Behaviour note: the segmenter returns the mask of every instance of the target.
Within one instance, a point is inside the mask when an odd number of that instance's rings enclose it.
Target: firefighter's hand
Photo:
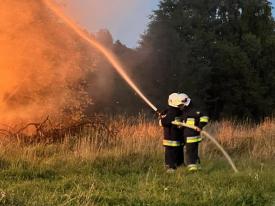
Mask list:
[[[198,127],[197,126],[194,130],[198,132],[201,132],[203,130],[201,129]]]
[[[158,110],[154,112],[156,113],[155,114],[159,117],[161,114],[162,113]]]
[[[158,116],[158,119],[162,119],[166,117],[166,116],[165,112],[156,111],[158,112],[156,112]]]

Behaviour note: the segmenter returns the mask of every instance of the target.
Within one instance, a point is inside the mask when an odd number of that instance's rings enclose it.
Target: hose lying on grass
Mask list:
[[[219,143],[215,138],[205,131],[204,131],[199,128],[195,126],[187,125],[186,123],[177,121],[173,121],[172,123],[178,126],[181,126],[190,128],[200,132],[202,133],[200,134],[205,136],[217,146],[221,151],[228,161],[235,173],[238,173],[238,170],[235,165],[232,159],[229,155],[225,150]]]

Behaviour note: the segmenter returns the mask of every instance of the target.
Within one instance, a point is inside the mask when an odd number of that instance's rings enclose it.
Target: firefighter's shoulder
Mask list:
[[[199,110],[195,109],[194,111],[193,109],[193,114],[194,114],[199,117],[204,116],[208,116],[207,113],[201,110]]]
[[[204,113],[201,112],[199,116],[200,118],[200,122],[207,123],[209,122],[209,115],[208,117],[207,113],[203,112]]]
[[[188,116],[190,116],[197,117],[201,115],[201,112],[195,109],[192,109],[188,111]]]
[[[199,116],[201,115],[201,112],[197,110],[196,112],[195,110],[196,115]]]

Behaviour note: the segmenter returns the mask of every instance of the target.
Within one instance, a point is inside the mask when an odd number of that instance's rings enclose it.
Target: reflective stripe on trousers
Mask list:
[[[163,140],[163,145],[166,146],[170,146],[175,147],[184,145],[183,144],[183,143],[179,141],[167,140]]]
[[[186,137],[186,143],[190,143],[201,142],[202,141],[202,137],[200,136],[195,136],[191,137]]]
[[[191,164],[187,166],[188,171],[197,171],[198,170],[198,166],[195,164]]]

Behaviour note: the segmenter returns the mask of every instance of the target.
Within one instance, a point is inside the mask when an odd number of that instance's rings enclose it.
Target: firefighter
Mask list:
[[[196,172],[200,167],[200,159],[198,154],[199,144],[202,140],[202,137],[200,136],[200,132],[203,127],[208,123],[209,119],[209,117],[205,115],[201,112],[197,110],[196,109],[191,100],[186,94],[181,94],[188,100],[184,102],[184,107],[182,110],[182,120],[188,125],[197,127],[197,129],[193,129],[185,127],[183,129],[183,135],[185,142],[186,161],[187,169],[190,172]]]
[[[177,167],[183,164],[184,160],[183,155],[183,150],[184,142],[182,136],[182,132],[183,130],[177,126],[172,124],[172,122],[176,120],[178,121],[182,114],[183,101],[185,101],[184,96],[178,93],[171,93],[173,94],[169,95],[168,102],[168,109],[164,112],[160,114],[160,124],[164,129],[164,136],[163,145],[165,149],[165,164],[167,168],[167,172],[174,172]]]

